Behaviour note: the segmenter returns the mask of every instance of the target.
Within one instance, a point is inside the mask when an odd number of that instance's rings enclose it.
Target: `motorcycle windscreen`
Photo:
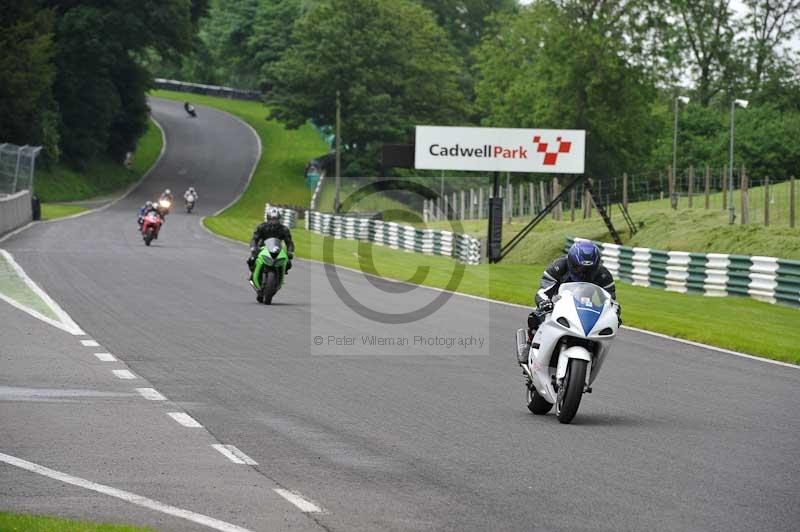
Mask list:
[[[589,283],[566,283],[560,287],[559,293],[568,289],[572,294],[576,310],[585,334],[588,335],[594,327],[602,313],[605,303],[609,298],[609,294],[600,287]]]

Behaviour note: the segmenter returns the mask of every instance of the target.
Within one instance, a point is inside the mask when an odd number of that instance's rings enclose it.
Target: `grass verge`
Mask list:
[[[43,203],[84,200],[112,194],[123,189],[140,178],[155,162],[161,150],[163,140],[160,131],[151,119],[145,134],[140,138],[133,156],[131,167],[127,168],[122,164],[108,160],[98,160],[90,162],[85,170],[78,171],[60,163],[48,168],[37,169],[34,187]]]
[[[136,527],[125,525],[102,523],[94,523],[50,517],[0,512],[0,530],[7,532],[156,532],[152,529]]]
[[[623,317],[628,325],[686,339],[793,363],[800,364],[800,355],[795,348],[800,342],[800,313],[795,309],[734,297],[718,299],[619,284],[618,295],[624,309]],[[529,252],[516,260],[494,265],[468,266],[457,288],[458,292],[529,306],[545,264],[563,248],[565,235],[572,234],[602,240],[606,230],[596,215],[580,225],[561,222],[546,222],[558,227],[559,231],[550,233],[529,246]],[[367,246],[359,250],[359,242],[338,239],[335,243],[333,263],[398,280],[413,279],[419,267],[426,266],[430,269],[420,284],[437,288],[446,288],[456,265],[451,259],[402,252],[379,246]],[[278,174],[262,159],[252,184],[235,206],[218,216],[205,219],[204,224],[217,234],[244,242],[248,241],[255,225],[262,221],[263,205],[267,200],[266,191],[279,186]],[[292,231],[297,245],[297,256],[322,261],[322,236],[301,229]],[[261,105],[250,102],[235,102],[238,106],[229,106],[230,100],[207,98],[202,103],[229,110],[242,106],[256,106],[247,113],[249,117],[265,115]],[[265,147],[271,143],[284,144],[279,137],[284,134],[280,128],[258,130]],[[290,170],[293,175],[301,175],[305,161],[297,157],[296,168]],[[520,308],[520,324],[525,322],[526,311]],[[509,334],[518,325],[509,323]],[[512,232],[506,229],[506,236],[511,237]]]
[[[41,220],[51,220],[65,217],[87,211],[88,209],[82,206],[73,204],[51,203],[43,203],[41,206]]]

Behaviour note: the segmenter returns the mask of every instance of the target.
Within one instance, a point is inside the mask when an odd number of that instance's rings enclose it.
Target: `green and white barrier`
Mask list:
[[[327,236],[332,236],[338,239],[348,239],[366,241],[393,248],[439,256],[451,257],[467,264],[479,264],[481,255],[481,241],[465,234],[457,234],[447,231],[424,229],[374,219],[339,216],[312,211],[306,211],[306,229]]]
[[[745,296],[768,302],[800,307],[800,261],[780,259],[772,257],[666,251],[595,242],[602,251],[603,263],[617,280],[639,286],[652,287],[684,293],[701,293],[707,296]],[[577,239],[567,238],[566,249]]]
[[[292,228],[296,226],[297,215],[297,211],[292,209],[276,206],[280,214],[280,221],[284,226],[285,224],[288,228]],[[265,206],[264,217],[265,222],[266,220],[267,212],[271,206],[268,202]]]

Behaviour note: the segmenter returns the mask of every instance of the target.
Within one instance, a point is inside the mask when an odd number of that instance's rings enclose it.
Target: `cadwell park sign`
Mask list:
[[[415,168],[436,170],[501,171],[533,173],[547,173],[584,174],[585,130],[524,129],[416,126]]]

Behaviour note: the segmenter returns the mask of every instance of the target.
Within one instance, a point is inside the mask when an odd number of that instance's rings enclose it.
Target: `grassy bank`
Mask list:
[[[626,245],[673,251],[707,252],[770,256],[788,259],[800,259],[800,228],[790,229],[787,224],[768,226],[755,223],[745,226],[728,224],[728,214],[720,208],[721,194],[711,195],[712,205],[716,203],[718,208],[706,210],[702,207],[686,208],[685,203],[677,210],[671,209],[667,200],[631,203],[628,208],[634,221],[642,226],[635,236],[630,236],[618,207],[612,207],[612,220]],[[564,214],[565,221],[544,220],[503,260],[514,263],[547,262],[562,253],[566,236],[577,236],[604,242],[614,242],[596,211],[590,219],[581,220],[581,212],[576,212],[576,222],[569,222],[570,214],[567,210]],[[503,225],[503,237],[506,242],[519,232],[528,222],[530,218],[515,218],[512,223]],[[487,220],[463,221],[464,232],[481,237],[487,233]],[[770,187],[775,194],[788,193],[788,182]],[[450,228],[450,222],[433,222],[430,227]],[[750,190],[752,196],[758,196],[761,186]],[[694,204],[702,205],[702,198]]]
[[[59,163],[47,168],[37,168],[34,187],[43,203],[47,203],[83,200],[109,195],[122,190],[139,179],[155,163],[162,146],[162,138],[159,128],[150,120],[146,132],[139,141],[135,150],[131,167],[127,168],[122,164],[108,160],[99,160],[90,162],[85,170],[79,171]],[[68,208],[51,209],[50,214],[54,215],[67,212]]]
[[[102,524],[48,517],[0,512],[0,529],[4,532],[154,532],[152,529],[113,524]]]
[[[43,203],[41,206],[41,220],[51,220],[74,215],[88,210],[87,208],[79,205],[70,204],[48,203]]]
[[[618,293],[624,309],[625,322],[629,325],[678,337],[799,364],[800,356],[796,349],[800,339],[800,313],[794,309],[763,303],[745,298],[716,299],[619,284]],[[529,306],[545,264],[561,250],[567,233],[603,240],[605,229],[596,214],[592,219],[575,224],[546,222],[542,229],[546,235],[526,245],[527,255],[522,253],[513,260],[496,265],[467,266],[456,290],[470,294]],[[360,250],[357,241],[339,240],[334,243],[334,263],[399,280],[411,280],[419,268],[427,266],[429,271],[420,284],[440,288],[447,287],[457,265],[450,259],[402,252],[379,246],[366,246]],[[239,203],[221,215],[205,219],[205,225],[218,234],[244,242],[248,241],[254,226],[262,220],[263,207],[274,184],[272,178],[276,175],[263,160],[253,182]],[[293,232],[299,257],[323,261],[321,236],[297,228]],[[259,131],[265,146],[271,143],[282,144],[282,129],[273,127]],[[249,102],[235,102],[237,107],[255,107],[248,110],[248,116],[264,116],[263,106]],[[294,168],[284,168],[294,174],[302,175],[303,162],[297,159]],[[229,100],[209,98],[202,103],[213,106],[217,100],[231,109]],[[655,225],[664,214],[656,214],[653,219],[644,219],[646,227]],[[511,237],[513,227],[522,227],[521,223],[506,227],[506,237]],[[472,222],[474,231],[484,227],[484,222]],[[524,322],[526,310],[520,308],[520,323]],[[369,250],[373,263],[365,254]]]

